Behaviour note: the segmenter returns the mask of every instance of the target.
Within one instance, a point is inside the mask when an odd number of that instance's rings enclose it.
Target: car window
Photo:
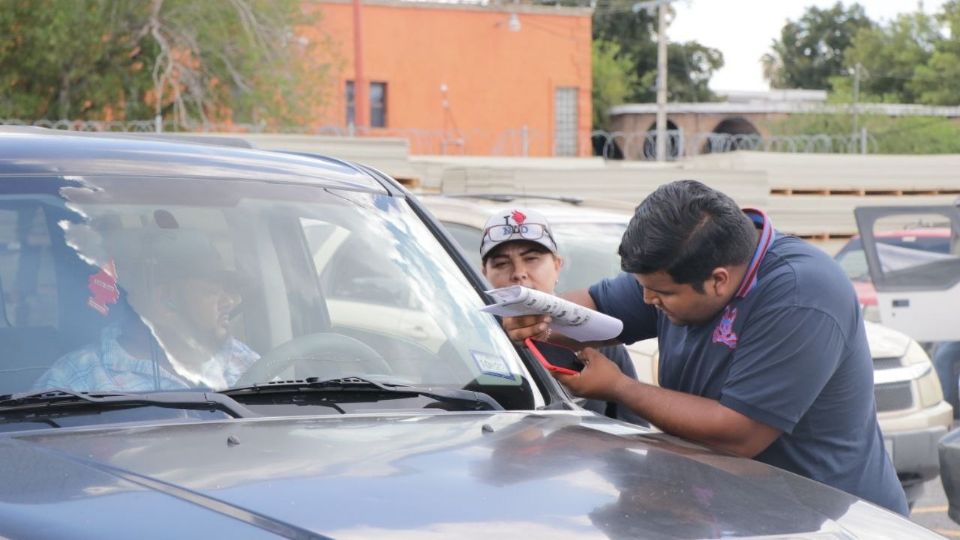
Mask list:
[[[909,272],[913,269],[930,265],[939,261],[947,261],[955,257],[950,255],[951,245],[949,228],[932,228],[916,230],[898,229],[902,220],[898,220],[891,226],[894,230],[883,230],[885,224],[881,221],[878,225],[880,232],[874,236],[878,257],[883,273]],[[860,237],[850,239],[837,253],[835,259],[840,265],[851,280],[861,282],[869,282],[870,278],[868,265]]]
[[[489,390],[509,406],[535,406],[528,372],[496,320],[478,309],[484,301],[404,199],[380,194],[298,185],[204,180],[86,177],[81,181],[52,178],[30,182],[30,192],[6,197],[0,220],[0,237],[8,246],[0,255],[4,297],[2,318],[30,328],[1,334],[0,392],[61,388],[82,391],[146,391],[232,387],[248,373],[264,373],[261,381],[356,376],[461,389]],[[57,321],[41,341],[27,331]],[[278,360],[277,353],[293,342],[299,354]],[[25,258],[24,237],[38,250],[37,259]],[[16,276],[33,268],[33,281]],[[280,366],[272,372],[251,367]],[[18,348],[16,356],[7,353],[14,342]],[[27,301],[33,311],[21,309]]]
[[[478,269],[482,269],[482,264],[479,252],[482,231],[478,228],[452,222],[443,222],[445,227],[458,244],[466,259]]]
[[[0,297],[3,303],[3,316],[0,320],[0,325],[19,327],[54,327],[58,325],[57,314],[57,293],[51,249],[48,216],[40,204],[19,204],[15,206],[0,207]]]
[[[853,281],[862,282],[870,280],[868,267],[866,257],[859,239],[852,239],[835,255],[835,259],[848,277]]]

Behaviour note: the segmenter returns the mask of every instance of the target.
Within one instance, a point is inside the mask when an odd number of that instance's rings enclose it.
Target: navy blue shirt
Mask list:
[[[873,383],[873,364],[857,299],[850,280],[827,254],[798,238],[777,234],[763,213],[746,211],[762,231],[756,252],[735,298],[710,322],[701,326],[680,326],[672,324],[665,315],[643,301],[643,290],[633,275],[625,273],[591,286],[590,293],[599,310],[622,320],[625,326],[619,340],[626,343],[657,336],[659,343],[659,383],[663,387],[717,400],[723,405],[784,433],[755,459],[833,486],[902,514],[908,514],[905,496],[884,446],[877,419]]]

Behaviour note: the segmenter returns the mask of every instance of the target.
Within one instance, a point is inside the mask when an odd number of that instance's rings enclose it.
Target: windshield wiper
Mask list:
[[[490,396],[485,393],[460,389],[452,389],[418,386],[386,381],[381,382],[354,376],[321,380],[314,378],[308,378],[304,380],[284,381],[275,381],[224,390],[220,392],[225,395],[235,397],[282,392],[315,392],[349,394],[389,394],[393,396],[413,395],[426,397],[442,403],[455,403],[461,406],[466,406],[466,410],[503,410],[502,406]]]
[[[0,413],[15,412],[35,412],[39,410],[59,410],[72,407],[123,408],[152,406],[165,408],[195,410],[219,410],[237,418],[244,418],[260,416],[228,396],[217,392],[191,391],[177,391],[144,393],[102,392],[77,392],[61,389],[50,389],[42,391],[0,395]]]

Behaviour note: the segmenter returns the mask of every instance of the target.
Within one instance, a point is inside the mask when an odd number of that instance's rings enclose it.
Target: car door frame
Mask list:
[[[914,205],[858,207],[854,212],[871,278],[877,293],[877,305],[883,324],[903,332],[921,342],[950,341],[960,340],[960,329],[950,323],[954,318],[956,306],[960,305],[960,254],[956,253],[960,231],[960,209],[955,205],[922,206]],[[928,272],[903,272],[885,271],[882,265],[874,226],[878,220],[892,215],[938,214],[950,222],[952,252],[959,258],[917,265],[917,268],[927,268]],[[955,264],[958,271],[950,272]]]

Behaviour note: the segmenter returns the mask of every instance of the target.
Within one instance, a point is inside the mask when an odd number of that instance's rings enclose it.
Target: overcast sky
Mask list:
[[[786,20],[796,20],[803,14],[807,6],[815,5],[822,8],[832,7],[836,0],[679,0],[674,4],[677,14],[667,33],[670,41],[695,41],[720,50],[724,53],[725,67],[713,75],[710,85],[713,90],[765,90],[769,87],[763,79],[760,57],[770,49],[771,42],[778,37]],[[889,20],[900,12],[916,10],[917,0],[862,0],[858,2],[865,7],[868,16],[875,21]],[[943,0],[924,0],[922,4],[924,12],[933,13],[942,5]],[[853,4],[848,0],[844,0],[844,5]]]

